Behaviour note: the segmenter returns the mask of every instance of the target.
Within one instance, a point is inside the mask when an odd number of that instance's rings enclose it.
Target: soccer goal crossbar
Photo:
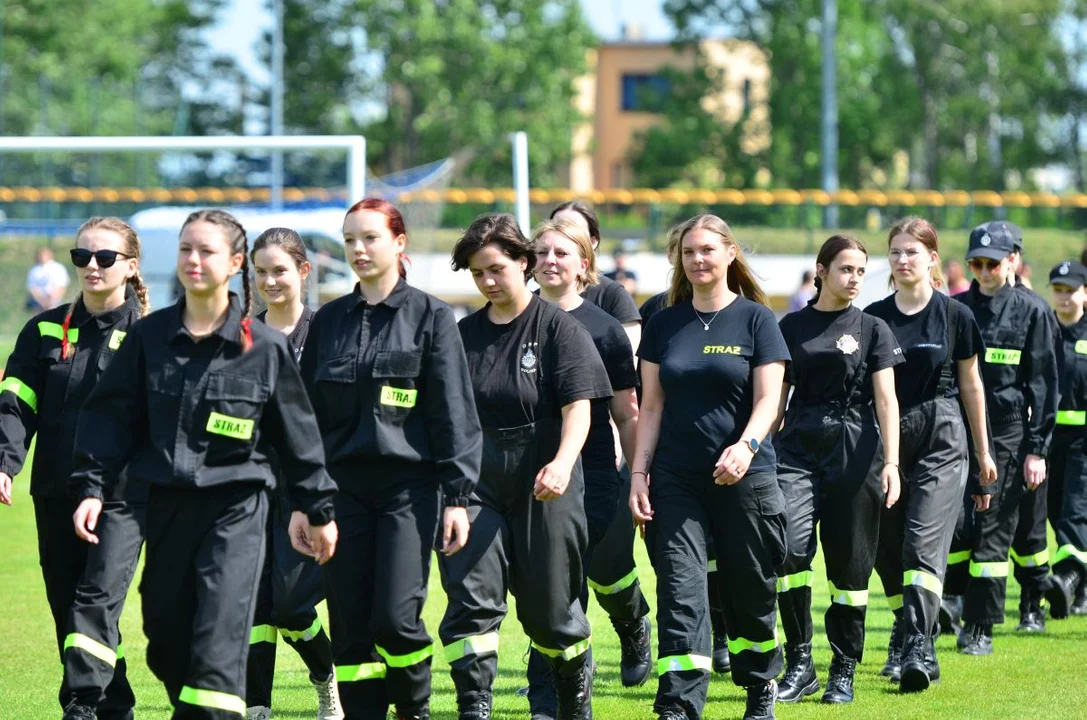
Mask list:
[[[253,150],[257,151],[310,150],[342,150],[347,152],[347,166],[346,187],[351,201],[364,197],[366,180],[366,139],[360,135],[301,135],[297,136],[122,136],[88,137],[38,136],[0,137],[0,153],[67,152],[82,153],[115,152],[195,152]]]

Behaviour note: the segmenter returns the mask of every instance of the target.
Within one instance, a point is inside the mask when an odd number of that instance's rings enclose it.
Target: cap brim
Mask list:
[[[1080,279],[1076,278],[1064,277],[1063,276],[1050,279],[1049,286],[1059,285],[1075,289],[1084,286],[1085,283]]]
[[[967,250],[966,259],[968,260],[979,257],[996,260],[1002,260],[1012,252],[998,248],[980,246]]]

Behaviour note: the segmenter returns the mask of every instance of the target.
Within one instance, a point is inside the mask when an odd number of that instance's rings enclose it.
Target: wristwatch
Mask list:
[[[759,441],[754,438],[750,438],[744,441],[745,443],[751,451],[754,456],[759,451],[760,445]]]

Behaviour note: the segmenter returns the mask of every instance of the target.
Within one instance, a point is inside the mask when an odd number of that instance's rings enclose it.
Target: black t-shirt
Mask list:
[[[753,402],[752,369],[759,366],[790,359],[789,352],[772,312],[762,305],[738,296],[713,319],[708,330],[697,317],[690,301],[662,309],[654,315],[645,330],[639,349],[639,358],[659,365],[659,377],[665,398],[663,414],[654,465],[677,473],[710,474],[724,448],[739,441],[752,412]],[[749,472],[772,470],[776,464],[776,457],[768,435],[751,462]]]
[[[589,286],[580,296],[603,310],[623,324],[637,322],[641,319],[637,306],[633,299],[623,286],[606,277],[601,276],[597,284]]]
[[[300,362],[301,357],[308,334],[310,324],[314,315],[314,311],[307,306],[303,306],[303,311],[293,330],[287,336],[287,342],[296,363]],[[267,323],[267,310],[266,310],[257,315],[257,319],[263,323]]]
[[[458,325],[464,343],[480,424],[485,428],[508,428],[522,426],[544,418],[561,419],[561,408],[580,399],[610,398],[612,393],[606,370],[588,333],[578,321],[553,305],[533,296],[527,309],[507,325],[492,323],[487,315],[490,304],[461,320]]]
[[[639,309],[641,320],[643,327],[647,325],[651,317],[668,305],[668,291],[665,291],[651,297],[645,301]]]
[[[906,358],[906,362],[895,367],[895,387],[900,407],[907,408],[936,398],[941,371],[947,356],[947,324],[949,308],[948,303],[953,303],[954,310],[951,314],[954,351],[952,360],[965,360],[984,351],[984,343],[972,312],[963,304],[940,293],[934,293],[927,306],[915,315],[904,315],[897,307],[894,294],[867,307],[865,311],[885,321],[894,334]],[[946,396],[952,396],[957,383],[953,382]],[[957,380],[957,373],[953,367],[952,377]]]
[[[865,324],[863,311],[851,306],[841,311],[824,312],[811,305],[787,315],[780,321],[780,328],[792,358],[786,367],[786,380],[794,389],[792,402],[807,404],[821,404],[845,401],[858,378],[856,373],[862,360],[866,363],[865,377],[860,378],[859,396],[854,395],[854,402],[866,403],[872,400],[872,374],[904,362],[904,358],[893,333],[882,319],[872,318]]]
[[[583,325],[591,337],[605,367],[613,391],[628,390],[637,386],[638,376],[634,366],[632,347],[622,325],[615,319],[598,307],[586,301],[568,313]],[[591,469],[615,470],[615,447],[610,422],[609,399],[592,399],[592,424],[582,452],[583,463],[587,471]]]

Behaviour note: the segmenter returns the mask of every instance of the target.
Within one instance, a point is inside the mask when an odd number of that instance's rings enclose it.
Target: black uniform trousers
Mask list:
[[[127,668],[119,628],[119,621],[128,590],[135,574],[144,537],[146,504],[121,501],[106,501],[95,530],[100,542],[89,547],[86,567],[77,588],[68,619],[64,661],[64,686],[70,698],[82,705],[96,708],[100,720],[131,717],[136,701],[127,678]]]
[[[1023,472],[1025,427],[1026,419],[1020,416],[993,419],[994,458],[997,466],[998,478],[989,511],[974,514],[969,572],[964,599],[963,619],[967,624],[1003,624],[1009,553],[1015,564],[1015,576],[1022,587],[1024,600],[1031,598],[1039,602],[1045,589],[1049,572],[1047,541],[1045,525],[1047,487],[1031,492],[1026,486]],[[968,497],[964,504],[964,512],[973,513],[973,506]]]
[[[265,545],[265,528],[268,512],[267,490],[260,484],[236,483],[208,488],[180,488],[151,486],[147,514],[147,557],[140,587],[149,669],[163,682],[174,710],[172,718],[236,719],[245,713],[245,685],[248,647]]]
[[[348,720],[386,718],[390,704],[406,715],[428,707],[431,690],[431,660],[435,649],[421,617],[426,598],[430,563],[439,521],[439,491],[432,478],[397,478],[395,486],[387,478],[383,489],[375,487],[364,494],[341,489],[334,499],[339,538],[335,556],[325,566],[325,572],[333,658],[341,702]],[[351,485],[341,482],[341,488]]]
[[[586,582],[580,597],[583,610],[588,611],[588,589],[592,589],[598,602],[613,622],[634,623],[649,613],[648,603],[641,590],[633,554],[635,530],[628,502],[630,476],[625,465],[621,471],[605,469],[585,471],[585,507],[589,540],[582,564],[587,568]],[[545,658],[538,650],[531,647],[528,664],[529,698],[531,711],[553,715],[557,714],[557,697],[550,668]]]
[[[333,672],[330,639],[321,624],[315,607],[324,597],[324,580],[321,568],[314,560],[296,551],[291,544],[288,531],[291,514],[289,503],[285,497],[272,495],[266,533],[266,549],[251,634],[247,669],[246,700],[248,707],[271,707],[277,643],[279,635],[296,651],[306,665],[312,680],[325,681]]]
[[[1062,573],[1077,565],[1082,569],[1087,569],[1087,458],[1084,454],[1084,427],[1057,427],[1050,452],[1047,481],[1048,489],[1048,514],[1056,535],[1057,549],[1053,565],[1054,573]]]
[[[752,686],[774,679],[782,670],[782,656],[776,633],[776,569],[785,560],[786,518],[784,499],[773,471],[749,474],[732,486],[716,485],[711,475],[691,476],[653,466],[649,494],[655,517],[647,526],[647,547],[657,576],[658,682],[655,710],[678,709],[690,718],[701,718],[706,699],[711,668],[710,631],[707,596],[707,543],[711,536],[716,554],[719,589],[728,633],[733,681],[740,686]]]
[[[825,615],[827,636],[834,651],[858,661],[862,660],[869,580],[875,561],[883,493],[880,479],[883,457],[880,434],[871,405],[843,408],[822,404],[800,406],[791,412],[775,446],[778,451],[778,481],[784,495],[788,520],[787,555],[778,575],[778,601],[787,644],[810,644],[813,632],[811,613],[812,562],[817,551],[816,524],[822,541],[832,602]]]
[[[469,509],[472,527],[467,546],[452,557],[439,556],[439,567],[449,603],[439,631],[458,696],[468,700],[489,696],[497,671],[498,629],[507,612],[506,595],[509,590],[517,598],[517,616],[534,648],[546,657],[551,669],[563,675],[567,666],[580,669],[590,645],[590,628],[580,600],[585,583],[582,560],[588,541],[584,501],[584,480],[579,458],[564,494],[555,500],[539,501],[533,497],[533,486],[539,470],[553,458],[560,432],[558,421],[548,420],[506,430],[485,428],[481,477]]]
[[[966,484],[968,467],[966,429],[957,399],[942,398],[921,403],[904,411],[900,421],[900,463],[902,484],[900,499],[895,505],[882,511],[876,567],[891,607],[904,620],[904,636],[920,634],[930,637],[935,629],[947,569],[948,552],[955,529],[959,506]]]

